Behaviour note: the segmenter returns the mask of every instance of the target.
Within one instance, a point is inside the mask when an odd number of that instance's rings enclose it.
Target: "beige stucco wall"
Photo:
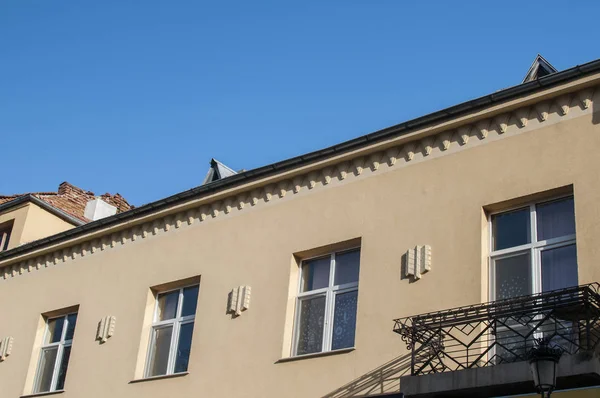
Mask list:
[[[74,225],[65,221],[35,204],[31,202],[27,202],[15,208],[12,208],[0,214],[0,224],[12,221],[13,225],[9,242],[8,249],[11,249],[20,245],[58,233],[75,227]]]
[[[56,234],[75,227],[73,224],[67,222],[33,203],[30,203],[28,212],[21,237],[21,244],[26,243],[52,235]]]
[[[391,331],[394,318],[487,300],[485,246],[486,227],[482,220],[483,207],[570,185],[574,190],[580,284],[600,280],[598,237],[600,233],[600,156],[600,130],[597,114],[573,109],[569,116],[518,134],[507,134],[446,155],[434,156],[400,167],[361,175],[328,187],[304,190],[297,195],[198,223],[105,250],[3,280],[0,284],[0,302],[19,304],[3,306],[0,315],[0,336],[15,336],[13,354],[0,365],[0,382],[3,396],[16,397],[31,390],[32,375],[38,353],[36,349],[42,313],[79,304],[79,313],[64,397],[158,397],[193,396],[222,397],[298,397],[352,397],[360,391],[346,384],[356,380],[367,384],[371,393],[398,391],[398,378],[407,368],[405,344]],[[289,338],[296,282],[293,254],[356,238],[361,238],[361,265],[355,350],[349,353],[277,363],[290,352]],[[144,328],[151,286],[200,275],[201,286],[188,376],[129,384],[141,372],[140,358],[144,358],[148,336]],[[430,244],[433,250],[433,269],[415,284],[401,279],[401,254],[418,244]],[[252,307],[237,319],[225,314],[228,291],[239,285],[252,285]],[[94,341],[98,321],[106,315],[117,316],[116,334],[104,345]]]
[[[9,250],[21,244],[22,240],[22,237],[28,213],[30,209],[30,203],[25,203],[15,208],[12,208],[0,214],[0,224],[3,224],[7,222],[12,222],[12,229],[8,247]]]

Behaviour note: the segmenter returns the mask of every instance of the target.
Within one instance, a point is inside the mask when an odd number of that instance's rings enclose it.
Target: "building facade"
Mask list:
[[[255,170],[240,172],[159,201],[63,231],[0,253],[0,320],[0,381],[2,396],[11,397],[57,393],[67,398],[208,396],[217,397],[316,397],[399,396],[406,391],[402,380],[413,373],[414,359],[404,339],[393,331],[394,319],[600,282],[600,248],[595,240],[600,233],[600,109],[600,60],[534,79],[517,86],[326,149]],[[558,397],[598,397],[591,383],[588,389],[554,393]],[[437,391],[438,396],[446,396],[453,391]]]

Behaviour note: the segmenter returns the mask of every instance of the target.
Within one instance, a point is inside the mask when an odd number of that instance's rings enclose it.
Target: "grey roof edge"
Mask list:
[[[31,194],[25,194],[10,201],[4,203],[0,205],[0,212],[2,212],[26,202],[32,202],[45,210],[70,223],[76,226],[80,226],[85,224],[85,222],[52,205],[37,197]]]
[[[371,133],[349,140],[333,146],[246,171],[208,184],[202,185],[121,213],[82,225],[78,227],[44,238],[29,243],[0,253],[0,261],[15,257],[30,250],[40,248],[46,245],[55,244],[129,220],[166,208],[174,204],[234,187],[301,166],[325,159],[331,156],[345,153],[355,149],[393,137],[408,134],[412,129],[424,127],[452,119],[462,114],[482,109],[493,104],[501,103],[540,91],[600,71],[600,58],[593,61],[542,77],[536,80],[510,87],[491,94],[474,99]]]

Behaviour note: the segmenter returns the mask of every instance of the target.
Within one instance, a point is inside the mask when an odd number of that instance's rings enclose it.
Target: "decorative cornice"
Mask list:
[[[456,128],[413,140],[384,150],[377,150],[367,155],[362,154],[351,160],[347,160],[283,180],[217,200],[211,203],[204,203],[193,209],[171,214],[113,233],[30,259],[24,260],[0,268],[0,280],[6,280],[23,274],[69,262],[82,257],[86,257],[142,240],[148,239],[215,219],[230,216],[254,207],[289,199],[298,194],[344,183],[389,169],[394,169],[436,156],[440,156],[469,148],[483,141],[489,141],[538,128],[551,119],[551,115],[555,114],[560,118],[566,116],[574,108],[579,108],[582,115],[590,112],[595,88],[586,88],[575,93],[567,94],[545,101],[479,120]]]

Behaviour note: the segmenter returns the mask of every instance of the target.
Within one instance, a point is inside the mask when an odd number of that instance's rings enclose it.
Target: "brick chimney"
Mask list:
[[[58,194],[61,195],[75,196],[84,195],[86,194],[86,192],[80,188],[73,185],[65,181],[65,182],[61,183],[58,188]]]

